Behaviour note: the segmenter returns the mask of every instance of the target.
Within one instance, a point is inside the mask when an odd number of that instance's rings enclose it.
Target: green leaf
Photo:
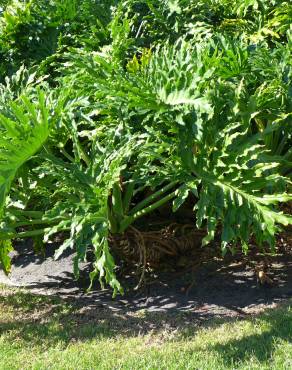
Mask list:
[[[11,259],[9,255],[9,253],[13,251],[11,240],[0,240],[0,264],[4,271],[7,275],[10,273],[11,269]]]
[[[19,168],[37,152],[38,152],[46,141],[49,135],[49,131],[48,114],[46,104],[45,96],[43,91],[38,90],[38,101],[37,105],[33,105],[26,97],[22,97],[21,104],[11,103],[10,107],[12,116],[15,118],[11,119],[0,113],[0,129],[1,133],[0,144],[0,218],[3,214],[3,208],[5,204],[6,197],[9,192],[11,184],[14,179]]]

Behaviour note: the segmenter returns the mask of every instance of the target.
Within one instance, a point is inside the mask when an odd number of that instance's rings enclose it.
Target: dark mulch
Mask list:
[[[20,244],[16,246],[16,251],[14,256],[12,273],[8,278],[0,271],[0,282],[9,285],[26,287],[33,292],[38,294],[57,295],[76,304],[81,307],[107,308],[114,311],[129,312],[144,309],[150,312],[165,312],[169,313],[186,312],[202,317],[227,316],[243,316],[256,313],[279,302],[292,297],[292,235],[290,230],[279,237],[279,254],[269,257],[270,266],[267,274],[274,283],[261,285],[255,271],[263,259],[259,254],[254,253],[252,257],[248,259],[241,256],[228,256],[223,259],[218,257],[196,268],[185,271],[167,272],[161,272],[155,276],[147,275],[146,284],[136,292],[133,288],[137,282],[137,277],[127,276],[122,282],[126,292],[125,295],[112,299],[110,290],[101,291],[97,284],[91,292],[87,294],[89,264],[83,264],[80,281],[75,281],[72,271],[72,264],[73,254],[69,252],[56,262],[53,258],[55,247],[52,245],[48,247],[46,258],[34,254],[32,248],[29,244]]]

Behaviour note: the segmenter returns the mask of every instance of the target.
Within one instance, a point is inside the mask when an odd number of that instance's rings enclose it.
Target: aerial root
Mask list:
[[[131,225],[123,235],[111,235],[110,240],[113,249],[126,261],[132,264],[138,264],[143,266],[142,272],[144,275],[147,264],[150,267],[158,267],[162,261],[167,263],[167,259],[184,255],[193,254],[197,252],[199,256],[201,249],[200,247],[202,239],[206,234],[206,232],[201,230],[196,229],[193,225],[173,223],[158,231],[141,231]]]
[[[134,290],[138,290],[141,286],[143,283],[146,269],[147,261],[147,255],[145,243],[143,234],[138,230],[132,226],[130,226],[130,230],[134,233],[134,236],[136,240],[136,244],[139,248],[139,256],[140,254],[139,262],[139,266],[141,266],[142,270],[139,281],[137,285],[134,289]]]

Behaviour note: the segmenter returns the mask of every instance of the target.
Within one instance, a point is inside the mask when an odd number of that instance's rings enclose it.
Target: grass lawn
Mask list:
[[[102,308],[91,307],[79,308],[54,298],[47,298],[32,295],[24,291],[8,289],[2,286],[0,290],[0,369],[164,369],[292,369],[292,304],[286,304],[255,317],[243,319],[215,320],[204,322],[193,319],[190,315],[179,314],[170,316],[160,313],[151,314],[144,311],[129,313],[110,312]]]

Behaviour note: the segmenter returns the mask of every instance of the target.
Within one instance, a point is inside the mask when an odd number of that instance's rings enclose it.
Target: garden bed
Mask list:
[[[125,289],[125,295],[112,299],[110,290],[101,290],[97,283],[91,292],[85,293],[89,284],[88,273],[91,263],[83,264],[79,281],[75,281],[72,269],[74,254],[68,252],[56,261],[53,257],[56,246],[52,245],[48,248],[44,257],[35,254],[29,243],[16,245],[13,260],[13,266],[11,274],[8,279],[1,271],[0,282],[8,285],[25,287],[37,294],[52,295],[58,295],[83,307],[102,307],[120,311],[135,311],[140,310],[168,312],[177,311],[183,311],[192,312],[199,317],[228,316],[242,316],[256,313],[292,296],[292,270],[291,233],[288,231],[279,237],[278,246],[279,253],[274,256],[268,257],[268,266],[267,276],[272,279],[262,285],[257,272],[264,260],[260,254],[255,253],[247,258],[238,255],[233,257],[228,255],[224,258],[215,256],[197,267],[165,272],[146,274],[144,285],[139,290],[134,290],[138,277],[129,272],[121,281]]]

